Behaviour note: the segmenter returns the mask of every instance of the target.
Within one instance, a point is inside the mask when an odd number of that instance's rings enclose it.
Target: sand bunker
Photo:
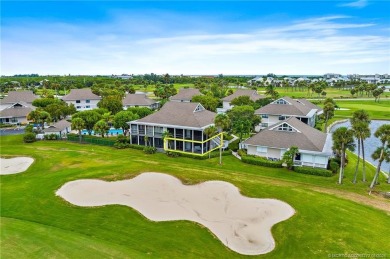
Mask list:
[[[227,247],[239,253],[249,255],[255,255],[267,253],[274,249],[275,243],[270,230],[273,225],[289,218],[294,214],[294,209],[286,203],[275,199],[267,199],[249,198],[241,195],[237,187],[229,183],[221,181],[210,181],[191,186],[183,185],[180,180],[169,175],[158,173],[144,173],[132,179],[113,182],[107,182],[99,180],[78,180],[66,183],[55,193],[71,203],[80,206],[99,206],[113,204],[125,205],[133,208],[141,213],[150,220],[157,221],[188,220],[200,223],[206,227],[218,237]]]
[[[0,175],[4,175],[20,173],[26,171],[29,167],[34,161],[34,159],[29,157],[15,157],[13,158],[1,158],[0,160],[1,164],[1,168]]]

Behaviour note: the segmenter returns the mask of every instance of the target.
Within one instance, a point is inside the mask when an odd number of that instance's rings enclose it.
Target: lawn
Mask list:
[[[151,222],[136,211],[128,207],[115,205],[96,208],[76,207],[55,196],[55,191],[66,182],[86,178],[98,178],[110,181],[130,178],[142,172],[163,172],[179,177],[185,184],[193,184],[208,180],[221,180],[230,182],[238,187],[245,196],[263,198],[275,198],[286,202],[296,209],[296,214],[291,218],[274,226],[272,230],[276,243],[276,248],[270,253],[257,257],[264,258],[324,258],[331,254],[355,254],[372,253],[389,255],[388,236],[390,232],[390,201],[375,195],[367,196],[367,183],[352,184],[353,165],[356,158],[350,153],[350,163],[346,169],[346,177],[342,186],[336,184],[337,175],[329,178],[298,174],[282,169],[273,169],[244,164],[231,156],[223,157],[223,166],[218,166],[218,158],[200,161],[187,158],[170,158],[163,154],[147,155],[137,150],[117,150],[112,148],[92,145],[80,145],[76,143],[43,141],[31,144],[23,144],[20,136],[0,137],[2,155],[26,155],[34,157],[36,161],[25,173],[0,177],[1,183],[1,258],[138,258],[147,257],[170,258],[236,258],[245,257],[229,250],[205,228],[189,221]],[[383,175],[377,190],[389,190],[390,186],[385,184]],[[369,180],[373,176],[374,168],[368,167]]]

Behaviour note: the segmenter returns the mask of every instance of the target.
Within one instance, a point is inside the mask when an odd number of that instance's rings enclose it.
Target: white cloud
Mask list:
[[[373,35],[363,30],[368,27],[376,28],[374,23],[343,23],[341,19],[349,19],[345,16],[330,16],[303,20],[283,25],[278,25],[251,31],[227,32],[220,30],[216,33],[211,32],[216,28],[211,25],[209,30],[193,21],[186,23],[183,17],[176,17],[177,22],[182,21],[181,29],[172,29],[176,21],[172,18],[168,23],[156,16],[151,19],[137,16],[130,19],[121,18],[113,22],[99,25],[92,24],[74,25],[58,23],[45,24],[36,23],[23,24],[17,27],[2,27],[2,74],[30,73],[49,74],[101,74],[142,73],[199,74],[259,74],[271,72],[282,74],[320,74],[331,71],[342,73],[390,73],[389,49],[390,39],[385,35]],[[201,23],[207,24],[206,20]]]
[[[338,6],[345,7],[362,8],[366,7],[368,5],[368,1],[366,0],[358,0],[356,1],[343,4],[341,4]]]

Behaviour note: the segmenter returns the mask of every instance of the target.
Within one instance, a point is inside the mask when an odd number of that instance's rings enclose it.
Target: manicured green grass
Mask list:
[[[386,100],[382,100],[379,102],[369,101],[365,100],[355,101],[346,101],[336,100],[337,105],[341,108],[348,109],[350,110],[336,110],[335,115],[335,117],[351,117],[353,112],[360,109],[363,109],[367,111],[372,119],[381,119],[390,120],[390,100],[388,99]]]
[[[350,163],[346,169],[346,177],[343,185],[336,185],[337,176],[327,178],[299,174],[282,169],[267,168],[245,164],[231,156],[223,157],[223,166],[218,166],[218,158],[201,161],[188,158],[170,158],[163,154],[148,155],[136,150],[117,150],[113,148],[64,142],[44,141],[31,144],[23,144],[21,136],[0,137],[2,155],[25,155],[35,157],[35,162],[26,172],[14,175],[1,176],[1,258],[140,258],[144,257],[165,258],[235,258],[245,257],[229,250],[204,227],[189,221],[151,222],[130,207],[114,205],[95,208],[78,207],[69,204],[55,195],[55,191],[65,183],[76,179],[97,178],[111,181],[130,178],[142,172],[158,172],[167,173],[179,177],[185,184],[193,184],[208,180],[221,180],[231,182],[239,188],[243,194],[251,197],[280,199],[290,204],[296,210],[296,214],[291,218],[274,226],[272,230],[276,243],[276,249],[260,258],[325,258],[328,254],[361,253],[381,253],[390,254],[388,243],[388,233],[390,233],[390,218],[388,213],[365,204],[372,202],[386,205],[390,203],[378,197],[367,195],[367,183],[351,184],[355,156],[350,154]],[[383,175],[378,190],[389,190],[390,186],[385,184]],[[374,168],[368,167],[368,180],[372,178]]]
[[[323,99],[325,97],[320,96],[316,93],[315,92],[311,93],[306,90],[302,91],[298,89],[294,90],[295,89],[281,87],[277,87],[276,90],[279,94],[281,97],[286,96],[288,96],[294,98],[302,98],[315,99],[319,98]],[[367,97],[366,95],[360,96],[352,96],[349,90],[343,90],[335,88],[329,88],[325,89],[326,94],[325,98],[333,98],[339,99],[348,98],[370,98],[373,100],[375,99],[372,97]],[[386,92],[381,95],[381,98],[385,100],[390,98],[390,94]],[[263,87],[257,89],[261,92],[265,92],[265,88]]]

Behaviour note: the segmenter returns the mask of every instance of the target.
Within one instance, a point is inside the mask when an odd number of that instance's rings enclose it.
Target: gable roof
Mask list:
[[[62,100],[66,101],[81,100],[98,100],[102,99],[100,96],[93,94],[90,88],[85,88],[83,89],[71,89],[70,93],[69,94],[62,97]]]
[[[256,110],[254,114],[265,114],[282,115],[305,116],[309,115],[309,113],[314,115],[314,111],[315,113],[320,108],[316,106],[308,101],[307,100],[303,101],[304,99],[295,100],[291,98],[286,96],[278,99],[271,103]],[[288,104],[277,104],[276,102],[281,99],[285,100]]]
[[[250,145],[259,146],[264,146],[271,147],[288,149],[292,146],[297,146],[299,149],[304,150],[318,152],[323,152],[326,142],[327,134],[320,131],[307,125],[294,117],[288,119],[268,127],[258,133],[254,136],[243,142]],[[298,131],[289,132],[287,131],[280,131],[276,128],[284,123],[287,124]]]
[[[296,101],[300,102],[304,105],[312,109],[317,109],[317,113],[323,110],[322,109],[322,108],[316,105],[305,99],[297,99]]]
[[[64,119],[55,123],[51,126],[47,127],[49,128],[44,129],[44,132],[57,132],[62,131],[67,128],[71,126],[71,125],[72,124]]]
[[[222,99],[222,101],[230,102],[231,101],[237,97],[242,96],[249,96],[251,101],[256,101],[256,100],[265,98],[267,96],[261,95],[259,95],[256,90],[242,89],[238,89],[232,94]]]
[[[7,96],[3,99],[1,101],[2,104],[11,103],[21,102],[32,103],[34,100],[39,98],[38,96],[34,95],[32,91],[9,91]]]
[[[0,111],[0,117],[3,118],[10,118],[23,117],[27,117],[27,116],[30,112],[34,110],[35,109],[29,106],[24,106],[18,107],[12,106],[10,107]]]
[[[200,89],[188,88],[183,88],[179,90],[179,93],[170,97],[169,99],[172,100],[178,100],[191,101],[192,97],[196,95],[204,95],[198,90]]]
[[[210,125],[214,124],[216,113],[206,110],[200,103],[182,102],[167,102],[160,110],[152,114],[140,119],[134,121],[132,122],[137,122],[144,123],[181,126],[188,127],[201,128]],[[199,111],[195,110],[199,109]]]
[[[134,105],[149,106],[155,103],[157,103],[158,102],[154,100],[147,97],[146,94],[127,94],[125,98],[122,100],[122,104],[125,106],[126,105]]]

